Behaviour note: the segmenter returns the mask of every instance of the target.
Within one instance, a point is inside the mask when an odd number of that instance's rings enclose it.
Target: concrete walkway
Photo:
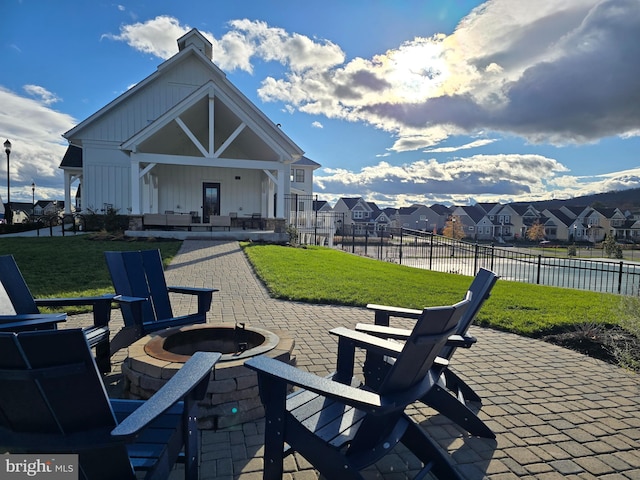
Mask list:
[[[453,359],[452,366],[484,399],[480,415],[497,435],[495,441],[471,437],[446,419],[424,406],[415,405],[410,413],[450,455],[462,475],[469,479],[640,479],[640,377],[614,366],[550,344],[488,329],[472,328],[471,333],[480,340],[471,350],[458,350]],[[338,326],[352,327],[359,322],[373,323],[373,314],[362,308],[302,304],[271,299],[256,277],[236,242],[223,242],[187,240],[165,274],[169,284],[219,288],[208,318],[210,322],[242,322],[259,327],[289,330],[295,336],[297,363],[300,368],[322,375],[334,370],[337,341],[327,331]],[[201,479],[256,480],[262,478],[264,421],[260,420],[225,431],[203,431]],[[410,478],[416,467],[416,458],[401,448],[397,449],[369,470],[370,478],[393,479]],[[317,479],[318,475],[302,457],[295,455],[285,461],[285,480]],[[127,352],[121,350],[112,358],[117,370],[106,379],[116,391],[120,381],[118,367]],[[185,297],[177,306],[175,314],[195,310],[195,304]],[[122,323],[116,311],[113,320],[114,331]],[[71,327],[85,316],[67,322]]]

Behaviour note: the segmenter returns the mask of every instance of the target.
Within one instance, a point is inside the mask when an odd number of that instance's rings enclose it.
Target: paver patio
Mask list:
[[[484,400],[481,416],[498,437],[494,440],[471,437],[445,418],[417,403],[410,413],[451,456],[459,471],[469,479],[636,479],[640,479],[640,376],[617,367],[547,343],[493,330],[472,327],[471,332],[479,341],[471,350],[458,350],[451,364]],[[358,322],[373,322],[373,314],[362,308],[306,304],[272,299],[254,274],[237,242],[186,240],[166,273],[168,284],[219,288],[208,316],[209,322],[234,324],[240,322],[267,329],[288,330],[295,336],[298,367],[322,375],[332,372],[335,363],[336,339],[327,332],[337,326],[353,327]],[[263,420],[220,431],[203,431],[201,479],[258,480],[262,476]],[[405,451],[398,450],[368,470],[371,478],[392,479],[410,478],[417,460]],[[302,457],[295,455],[285,462],[285,478],[292,480],[317,479],[318,475]],[[121,384],[118,366],[126,356],[124,348],[111,358],[116,370],[107,379],[116,395]],[[173,299],[177,315],[196,310],[192,298]],[[70,318],[67,327],[85,323],[88,317],[82,315]],[[113,316],[113,330],[118,331],[121,320],[117,310]]]

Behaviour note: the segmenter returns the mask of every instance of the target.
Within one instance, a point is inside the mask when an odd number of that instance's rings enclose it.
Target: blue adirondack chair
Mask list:
[[[448,459],[421,428],[404,412],[406,407],[426,394],[439,380],[430,370],[438,353],[454,330],[469,303],[468,299],[452,306],[427,308],[417,321],[411,334],[404,344],[344,328],[333,329],[331,333],[339,336],[337,370],[333,377],[320,377],[271,358],[255,357],[245,362],[245,366],[256,371],[258,375],[260,395],[265,408],[265,429],[264,480],[282,479],[284,456],[297,451],[328,479],[364,479],[360,471],[387,455],[396,444],[402,443],[423,462],[424,468],[415,478],[421,478],[429,472],[442,479],[457,479],[461,478]],[[351,385],[356,347],[384,354],[393,353],[396,359],[376,392],[365,387],[359,388]],[[298,391],[288,396],[289,385],[300,387]]]
[[[121,252],[111,251],[105,252],[105,257],[115,291],[118,297],[126,329],[131,331],[133,339],[139,338],[152,332],[167,328],[206,322],[206,314],[210,308],[212,300],[212,294],[218,289],[167,286],[161,257],[159,249],[150,250]],[[197,311],[186,315],[174,316],[171,306],[169,292],[197,295]]]
[[[474,390],[449,368],[449,362],[458,347],[470,348],[477,340],[468,334],[469,329],[485,301],[489,298],[492,289],[498,278],[496,274],[486,269],[481,268],[471,284],[468,291],[472,296],[469,307],[456,328],[455,334],[450,337],[438,355],[444,362],[437,361],[433,367],[440,379],[437,385],[420,400],[449,418],[473,435],[489,438],[495,438],[495,434],[476,414],[470,407],[469,402],[481,403],[481,399]],[[422,315],[422,311],[418,310],[370,304],[368,308],[375,311],[375,325],[358,323],[355,329],[382,338],[405,340],[410,336],[412,330],[389,327],[390,317],[417,319]],[[389,369],[390,357],[385,358],[376,352],[367,352],[364,369],[365,384],[374,389],[381,384]]]
[[[198,479],[199,436],[196,423],[197,401],[204,396],[212,369],[220,357],[219,353],[197,352],[156,395],[146,401],[109,399],[83,332],[78,329],[55,330],[0,334],[0,451],[27,454],[79,454],[79,479],[136,480],[136,472],[143,472],[144,478],[166,480],[175,462],[185,463],[185,479]]]
[[[8,317],[4,321],[15,323],[20,321],[20,316],[27,316],[31,318],[22,317],[23,322],[12,327],[5,323],[3,330],[8,330],[10,327],[14,331],[56,328],[56,324],[64,320],[65,316],[57,319],[53,317],[51,322],[47,322],[47,315],[36,316],[40,313],[39,307],[50,307],[58,309],[71,306],[91,306],[93,313],[93,325],[85,328],[84,332],[91,347],[95,349],[96,358],[100,371],[104,373],[111,371],[110,356],[110,337],[109,322],[114,295],[109,295],[89,297],[34,299],[12,255],[2,255],[0,259],[0,283],[6,292],[10,305],[5,307],[13,309],[17,317],[12,318]]]

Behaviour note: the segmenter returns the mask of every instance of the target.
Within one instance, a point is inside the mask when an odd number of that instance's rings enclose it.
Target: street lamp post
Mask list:
[[[7,159],[7,211],[5,215],[6,219],[7,219],[7,223],[12,223],[13,219],[12,218],[11,206],[10,195],[10,155],[12,146],[11,142],[7,139],[4,143],[4,147]]]
[[[31,185],[32,191],[32,212],[31,219],[32,217],[32,222],[35,221],[35,183],[33,180]]]

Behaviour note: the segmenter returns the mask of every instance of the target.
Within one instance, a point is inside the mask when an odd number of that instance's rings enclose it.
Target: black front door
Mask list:
[[[216,216],[220,215],[220,183],[203,183],[203,223],[209,223],[211,216]]]

